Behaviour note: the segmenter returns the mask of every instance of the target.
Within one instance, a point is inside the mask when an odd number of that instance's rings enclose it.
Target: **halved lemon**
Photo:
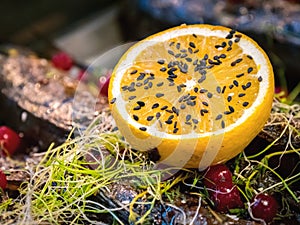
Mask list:
[[[260,131],[268,118],[271,110],[274,90],[274,78],[271,64],[266,54],[255,41],[243,34],[231,29],[219,26],[203,25],[183,25],[160,32],[145,39],[131,47],[121,58],[113,71],[109,88],[109,101],[111,110],[116,123],[120,131],[133,148],[142,151],[158,150],[161,163],[181,167],[198,168],[202,169],[210,165],[224,162],[232,158],[242,151]]]

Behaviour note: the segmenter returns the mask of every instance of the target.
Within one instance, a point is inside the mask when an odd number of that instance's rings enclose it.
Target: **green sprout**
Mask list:
[[[222,217],[211,208],[212,204],[207,191],[202,182],[203,173],[198,171],[171,167],[162,169],[149,159],[147,153],[142,153],[131,148],[118,131],[115,131],[112,118],[108,111],[103,111],[79,137],[71,138],[75,129],[71,132],[66,142],[59,146],[51,145],[45,153],[38,153],[41,159],[38,164],[27,168],[30,179],[22,184],[19,189],[20,197],[16,199],[8,199],[0,203],[1,218],[6,221],[21,224],[122,224],[130,223],[135,224],[151,224],[152,213],[159,203],[182,212],[183,221],[187,221],[187,214],[175,204],[176,199],[184,199],[186,195],[194,196],[198,201],[198,211],[205,206],[218,222],[222,223]],[[300,180],[300,175],[292,171],[290,176],[284,178],[273,168],[269,164],[269,160],[275,157],[292,154],[300,155],[300,149],[295,147],[293,140],[300,135],[299,130],[297,116],[299,105],[289,105],[275,100],[270,118],[262,132],[266,132],[271,126],[279,126],[281,130],[269,145],[255,154],[249,155],[243,152],[233,160],[234,176],[234,181],[238,189],[248,203],[255,194],[263,192],[272,192],[283,193],[282,204],[286,210],[278,216],[283,218],[292,215],[291,209],[287,206],[291,200],[299,205],[299,197],[294,191],[294,184]],[[229,212],[241,217],[248,213],[246,209],[232,210]],[[123,192],[128,194],[123,201],[117,200],[115,192],[120,193],[123,187]],[[274,151],[273,147],[278,145],[283,139],[287,140],[286,145]],[[267,174],[272,179],[265,182]],[[106,217],[110,218],[109,222],[105,222]],[[182,189],[183,186],[185,191],[183,196]]]

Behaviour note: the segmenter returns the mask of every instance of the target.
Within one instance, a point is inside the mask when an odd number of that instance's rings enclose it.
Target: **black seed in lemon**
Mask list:
[[[174,106],[173,105],[172,110],[178,117],[179,114],[179,110]]]
[[[240,38],[237,38],[233,41],[236,43],[240,41]]]
[[[152,109],[158,108],[159,107],[159,103],[155,103],[152,105]]]
[[[172,120],[174,117],[174,115],[170,115],[168,119],[168,120]]]
[[[147,119],[147,121],[152,121],[154,117],[155,116],[149,116],[145,119]]]
[[[223,119],[221,122],[221,126],[224,130],[225,126],[225,123]]]
[[[137,78],[138,81],[144,79],[146,75],[145,73],[140,73],[140,74]]]
[[[168,50],[168,53],[173,56],[174,56],[174,52],[172,50]]]
[[[226,89],[226,86],[223,86],[221,93],[224,94]]]
[[[198,78],[198,83],[202,83],[206,78],[205,74],[204,76],[203,74],[199,80]]]
[[[181,55],[181,53],[177,53],[175,56],[175,58],[179,58]]]
[[[253,67],[249,67],[247,70],[248,73],[251,73],[253,71]]]
[[[127,99],[132,100],[136,98],[136,97],[134,94],[133,96],[129,96],[129,98]]]
[[[201,109],[200,112],[201,116],[204,116],[206,112],[207,114],[208,112],[208,110],[206,109]]]
[[[172,124],[173,121],[171,120],[166,120],[165,123],[168,124]]]
[[[202,89],[204,88],[200,89],[200,91],[198,92],[202,93],[206,93],[207,91],[207,89]]]
[[[213,96],[213,94],[209,92],[208,91],[207,96],[208,98],[212,98]]]
[[[251,82],[248,82],[244,85],[242,85],[242,89],[244,90],[248,89],[251,85]]]
[[[158,87],[159,87],[163,86],[164,82],[160,82],[155,85]]]
[[[116,98],[112,98],[110,102],[110,104],[114,104],[116,100]]]
[[[249,102],[243,102],[242,106],[243,105],[245,107],[247,107],[249,104]]]
[[[142,131],[146,131],[148,129],[145,127],[140,127],[139,129]]]
[[[186,121],[188,121],[192,118],[190,114],[186,115]]]
[[[228,96],[227,99],[228,103],[229,102],[232,100],[232,96]]]
[[[230,33],[224,38],[229,39],[233,38],[233,34]]]
[[[131,72],[130,74],[132,75],[137,73],[137,70],[136,69],[132,71]]]
[[[158,98],[165,96],[164,95],[164,93],[156,93],[155,97],[156,96]]]
[[[164,59],[159,59],[157,62],[157,63],[162,65],[163,63],[164,65],[165,61]]]
[[[169,107],[166,105],[162,107],[161,106],[161,110],[165,110]]]
[[[233,84],[237,87],[239,86],[239,84],[237,80],[233,80]]]
[[[193,48],[195,48],[196,47],[194,42],[189,42],[189,46]]]
[[[141,106],[136,106],[132,109],[135,110],[140,110],[141,108]]]
[[[144,107],[145,106],[145,102],[141,101],[137,101],[137,103],[140,107]]]
[[[218,57],[224,59],[226,58],[226,54],[222,54]]]
[[[208,102],[203,101],[202,104],[205,106],[209,106]]]
[[[181,58],[184,58],[188,56],[186,53],[183,53],[181,56]]]
[[[198,124],[199,122],[197,119],[193,118],[192,120],[194,124]]]
[[[218,114],[216,117],[216,120],[219,120],[223,117],[222,114]]]

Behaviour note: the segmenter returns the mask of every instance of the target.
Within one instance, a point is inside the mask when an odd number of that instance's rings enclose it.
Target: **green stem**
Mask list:
[[[239,191],[243,196],[246,200],[248,203],[250,200],[245,192],[238,186],[236,186]]]
[[[285,154],[283,155],[294,153],[298,153],[299,155],[300,149],[293,149],[295,150],[291,150],[276,152],[272,153],[265,156],[265,159],[269,160],[270,158],[275,156],[277,155],[281,155]]]
[[[291,180],[293,181],[289,182],[288,186],[289,185],[291,185],[296,182],[300,180],[300,177],[297,176],[300,176],[300,173],[297,174],[287,179],[286,180],[286,181]],[[295,179],[296,178],[298,179]],[[296,180],[293,180],[294,179]]]
[[[257,157],[261,155],[271,148],[278,140],[280,140],[286,131],[288,127],[289,126],[285,126],[284,130],[283,130],[278,138],[277,138],[270,144],[264,149],[258,153],[254,155],[250,156],[247,156],[248,159],[252,159]]]
[[[272,172],[275,175],[280,179],[282,184],[283,184],[285,188],[291,195],[298,204],[300,201],[297,197],[289,187],[285,180],[281,177],[278,173],[268,166],[258,161],[256,162]]]
[[[245,191],[247,195],[250,199],[252,196],[252,192],[253,190],[250,186],[251,179],[259,172],[256,170],[255,171],[254,170],[250,176],[249,176],[245,185]]]
[[[288,104],[292,104],[299,94],[300,92],[300,81],[295,88],[291,91],[287,97],[286,103]]]
[[[300,177],[299,178],[296,177],[300,176],[300,173],[297,174],[284,180],[285,182],[287,182],[289,181],[292,180],[288,185],[290,185],[300,179]],[[265,193],[267,190],[271,190],[278,186],[283,184],[282,182],[279,182],[271,186],[270,186],[265,189],[264,190]],[[281,190],[283,190],[285,187],[282,188]],[[297,178],[296,180],[295,178]],[[295,180],[293,180],[294,178]]]

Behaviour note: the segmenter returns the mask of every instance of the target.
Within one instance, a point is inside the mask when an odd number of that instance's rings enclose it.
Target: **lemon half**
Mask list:
[[[142,151],[157,150],[159,154],[161,163],[180,167],[197,168],[201,169],[213,164],[224,162],[232,158],[242,151],[261,130],[269,116],[272,105],[274,89],[274,77],[271,64],[266,54],[255,41],[243,34],[234,30],[220,26],[204,25],[182,25],[161,32],[151,36],[135,44],[123,55],[114,69],[111,78],[109,88],[109,102],[112,114],[120,131],[133,148]]]

